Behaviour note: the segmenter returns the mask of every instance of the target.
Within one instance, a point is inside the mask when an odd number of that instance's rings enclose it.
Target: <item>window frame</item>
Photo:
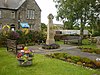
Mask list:
[[[27,19],[34,19],[35,15],[35,11],[32,9],[28,9],[27,12]]]

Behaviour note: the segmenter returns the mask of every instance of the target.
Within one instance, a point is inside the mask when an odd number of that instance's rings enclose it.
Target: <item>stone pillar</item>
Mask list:
[[[47,35],[46,44],[49,45],[55,43],[54,36],[55,32],[54,34],[53,24],[53,20],[54,16],[51,14],[49,14],[48,17],[48,22],[47,31]]]

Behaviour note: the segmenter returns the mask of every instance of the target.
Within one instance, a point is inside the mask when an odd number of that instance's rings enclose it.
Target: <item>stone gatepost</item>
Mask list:
[[[51,14],[49,14],[48,17],[48,22],[47,31],[47,35],[46,44],[49,45],[55,43],[54,36],[55,34],[53,26],[53,22],[54,16]]]

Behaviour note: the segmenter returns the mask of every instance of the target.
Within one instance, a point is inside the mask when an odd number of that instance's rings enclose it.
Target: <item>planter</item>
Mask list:
[[[32,65],[32,58],[31,57],[27,59],[29,60],[25,62],[26,61],[20,58],[18,60],[19,65],[22,66],[28,66]]]

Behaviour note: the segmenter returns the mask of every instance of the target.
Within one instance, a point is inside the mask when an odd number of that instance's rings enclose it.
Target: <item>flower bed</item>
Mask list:
[[[49,45],[46,44],[42,45],[42,48],[45,49],[56,49],[60,48],[60,45],[56,44],[51,44]]]
[[[78,56],[72,56],[66,53],[53,53],[55,54],[51,54],[49,55],[47,54],[46,56],[53,58],[59,59],[64,61],[73,63],[78,65],[82,65],[83,66],[97,69],[98,67],[100,70],[100,61],[96,61],[96,60],[93,61],[89,59],[84,57],[85,58]]]
[[[100,54],[100,49],[89,48],[79,47],[77,48],[81,49],[84,53],[85,52],[93,53]]]

